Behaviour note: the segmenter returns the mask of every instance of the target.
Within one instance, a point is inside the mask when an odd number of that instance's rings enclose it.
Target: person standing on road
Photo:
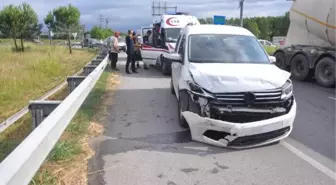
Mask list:
[[[111,62],[111,69],[114,70],[119,71],[118,67],[117,69],[118,54],[119,52],[118,39],[120,35],[120,32],[115,32],[114,36],[112,36],[110,37],[109,46],[109,58]]]
[[[145,35],[144,37],[143,35],[143,43],[146,44],[151,44],[151,43],[150,40],[151,42],[150,37],[152,32],[150,31],[152,30],[148,30]],[[144,69],[146,70],[149,69],[146,63],[144,62],[143,61],[144,65]]]
[[[135,32],[133,32],[132,38],[134,46],[134,52],[135,56],[134,58],[136,65],[137,68],[140,68],[139,59],[139,54],[140,50],[139,52],[140,47],[138,43],[137,42],[137,36]]]
[[[133,73],[139,73],[136,71],[135,64],[135,60],[134,56],[135,58],[134,51],[134,44],[132,38],[133,34],[133,30],[128,30],[128,35],[125,40],[126,40],[127,52],[126,51],[127,55],[126,69],[126,73],[128,74],[131,74],[129,70],[129,66],[131,62],[131,69]]]

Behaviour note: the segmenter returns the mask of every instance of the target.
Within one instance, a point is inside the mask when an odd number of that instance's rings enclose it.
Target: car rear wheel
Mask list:
[[[315,77],[318,84],[325,87],[334,87],[335,85],[335,60],[329,57],[323,57],[318,63],[315,69]]]

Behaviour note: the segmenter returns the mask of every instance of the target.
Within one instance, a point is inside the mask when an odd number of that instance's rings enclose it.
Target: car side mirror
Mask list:
[[[276,57],[272,56],[269,56],[269,59],[271,63],[275,63],[276,61]]]
[[[172,53],[170,54],[169,54],[167,58],[171,60],[173,62],[182,63],[182,58],[180,54],[176,53]]]

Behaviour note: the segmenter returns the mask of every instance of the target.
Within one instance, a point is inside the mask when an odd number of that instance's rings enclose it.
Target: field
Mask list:
[[[0,45],[0,121],[4,120],[28,104],[28,101],[38,98],[62,82],[69,75],[71,75],[80,69],[94,57],[95,53],[94,51],[76,50],[70,55],[67,47],[57,46],[26,44],[27,51],[23,53],[12,52],[12,46],[5,44],[7,45]]]

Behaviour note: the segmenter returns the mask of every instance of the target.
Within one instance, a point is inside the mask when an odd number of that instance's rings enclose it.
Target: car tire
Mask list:
[[[160,55],[161,67],[162,74],[166,76],[169,75],[169,72],[167,64],[165,61],[165,59],[161,56]]]
[[[175,89],[174,91],[173,81],[171,77],[171,79],[170,88],[172,96],[173,95],[175,95]]]
[[[182,103],[181,100],[181,92],[179,93],[178,104],[178,110],[177,108],[178,112],[178,119],[179,125],[183,128],[189,128],[189,126],[187,122],[183,116],[182,114],[182,110],[181,103]]]
[[[294,79],[303,81],[308,79],[310,76],[310,70],[308,61],[307,57],[302,54],[298,54],[292,58],[291,63],[291,75],[293,78]]]
[[[319,60],[317,65],[315,69],[315,78],[318,84],[319,84],[322,86],[330,88],[335,86],[335,60],[329,57],[325,57],[320,60]]]
[[[285,54],[281,52],[276,52],[278,53],[275,53],[274,57],[276,58],[276,62],[275,65],[281,69],[286,70],[288,70],[286,64],[286,59]]]

